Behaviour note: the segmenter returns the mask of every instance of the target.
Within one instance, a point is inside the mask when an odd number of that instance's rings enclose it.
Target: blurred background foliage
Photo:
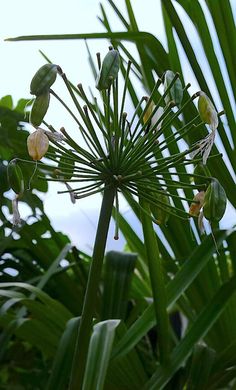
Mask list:
[[[120,215],[120,228],[127,242],[125,253],[109,252],[106,257],[103,276],[97,298],[96,322],[90,344],[83,389],[109,389],[113,390],[138,389],[233,389],[236,384],[236,276],[236,234],[234,228],[234,209],[236,205],[235,175],[236,167],[235,103],[236,91],[235,61],[236,43],[235,23],[230,0],[181,1],[165,0],[161,1],[168,48],[164,48],[157,36],[139,30],[135,17],[135,4],[125,0],[126,12],[124,16],[113,1],[109,0],[101,6],[100,20],[106,32],[97,34],[77,34],[76,39],[108,39],[122,56],[121,70],[123,74],[128,59],[133,62],[133,73],[128,84],[131,101],[136,107],[138,99],[137,85],[142,85],[146,94],[150,94],[156,76],[161,77],[167,68],[180,73],[183,82],[189,82],[185,64],[185,57],[198,86],[210,97],[218,110],[225,109],[225,115],[221,117],[213,153],[223,153],[219,157],[209,160],[207,165],[212,176],[216,177],[225,189],[232,214],[227,229],[214,228],[214,233],[218,249],[218,253],[211,235],[200,235],[196,221],[182,221],[171,215],[167,225],[156,229],[156,238],[160,247],[167,291],[168,308],[172,326],[170,355],[167,366],[160,365],[158,359],[158,343],[145,250],[142,240],[124,217]],[[12,230],[9,216],[11,212],[11,196],[6,174],[7,163],[14,158],[28,159],[26,146],[28,114],[25,108],[27,101],[22,98],[14,108],[10,95],[0,99],[0,164],[1,178],[0,275],[1,279],[0,340],[0,389],[66,389],[69,381],[75,337],[83,302],[87,279],[90,256],[80,251],[78,238],[78,248],[74,247],[63,233],[54,231],[44,210],[41,195],[47,191],[47,184],[35,176],[32,182],[33,191],[26,191],[20,201],[30,208],[28,216],[20,228]],[[166,137],[198,114],[193,102],[181,120],[169,128]],[[106,12],[109,6],[124,25],[121,32],[113,32]],[[185,140],[185,144],[190,145],[208,134],[207,127],[203,125],[197,132],[192,131]],[[21,163],[26,184],[33,171],[34,165]],[[140,218],[136,200],[130,195],[127,200],[135,215]],[[173,142],[169,150],[170,154],[178,152],[182,146]],[[174,204],[181,209],[187,207],[178,198]],[[186,171],[183,167],[177,170],[179,181]],[[193,43],[196,38],[203,54],[198,56],[198,46]],[[185,194],[189,198],[194,198],[188,189]],[[26,40],[35,40],[33,36],[20,38]],[[89,55],[89,63],[93,66],[93,56]],[[194,35],[188,33],[190,24]],[[68,39],[66,35],[53,38]],[[41,175],[46,174],[41,167]]]

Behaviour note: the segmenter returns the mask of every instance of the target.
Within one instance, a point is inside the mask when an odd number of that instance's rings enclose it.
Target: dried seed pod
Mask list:
[[[170,101],[174,101],[177,106],[178,106],[181,104],[183,97],[183,89],[181,81],[179,78],[177,78],[167,94],[165,98],[165,101],[167,105]],[[168,69],[165,73],[164,82],[164,91],[166,92],[173,80],[176,75],[175,73],[169,70]]]
[[[32,159],[36,161],[41,159],[46,153],[48,149],[49,145],[49,141],[47,136],[45,135],[43,129],[39,129],[34,132],[28,136],[27,140],[27,144],[28,152]]]
[[[57,65],[53,64],[45,64],[38,70],[32,79],[30,86],[30,93],[35,95],[38,96],[43,93],[49,90],[49,89],[54,82],[55,82],[57,74]]]
[[[96,81],[96,88],[99,90],[104,90],[109,88],[114,80],[117,78],[120,65],[120,61],[119,52],[116,50],[112,49],[107,53],[103,61],[102,66],[98,75],[98,77]]]
[[[200,91],[199,95],[198,104],[198,110],[201,118],[203,122],[209,124],[211,129],[215,131],[218,126],[218,116],[214,106],[209,98],[204,92]]]
[[[227,200],[226,194],[223,187],[221,185],[217,179],[213,179],[209,185],[206,191],[204,201],[203,209],[203,213],[206,219],[213,223],[215,222],[219,222],[222,218],[225,212]]]
[[[170,205],[170,201],[169,196],[168,196],[166,191],[163,188],[163,193],[155,193],[157,194],[152,193],[152,197],[153,196],[156,198],[157,202],[157,205],[150,204],[150,208],[153,215],[156,220],[157,224],[161,225],[163,224],[165,225],[168,221],[170,215],[168,211],[168,206]],[[158,202],[162,202],[164,204],[163,205],[159,203]],[[166,205],[167,207],[164,206]]]
[[[16,160],[13,160],[8,164],[7,169],[8,181],[11,188],[16,194],[20,195],[23,193],[24,189],[24,180],[22,171],[20,167],[17,163]]]
[[[40,95],[35,98],[30,114],[30,122],[34,127],[38,127],[42,122],[45,115],[48,109],[50,100],[50,95],[49,91],[47,91]]]
[[[189,215],[193,217],[198,217],[201,209],[203,206],[204,202],[205,192],[203,191],[199,191],[194,197],[193,201],[195,202],[191,203],[189,211]],[[197,202],[199,203],[196,203]]]

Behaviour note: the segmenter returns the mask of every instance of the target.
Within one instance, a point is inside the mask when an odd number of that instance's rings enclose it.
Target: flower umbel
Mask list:
[[[81,83],[76,88],[70,83],[61,68],[54,64],[41,67],[33,78],[34,82],[30,92],[36,95],[36,100],[49,95],[57,99],[78,126],[83,142],[76,142],[63,127],[58,131],[43,120],[49,107],[32,107],[33,113],[37,115],[37,128],[28,138],[27,143],[30,156],[37,162],[45,156],[52,161],[52,165],[47,165],[48,181],[57,181],[66,184],[66,190],[57,192],[61,194],[68,192],[72,201],[103,192],[112,187],[116,194],[115,208],[119,207],[118,196],[131,197],[147,200],[153,210],[157,207],[162,213],[186,219],[189,218],[188,208],[178,206],[180,201],[193,202],[186,194],[192,189],[206,190],[206,183],[200,189],[192,181],[193,174],[185,172],[185,176],[179,176],[178,171],[188,165],[199,162],[201,158],[195,158],[199,152],[203,157],[203,165],[207,162],[215,137],[215,131],[218,124],[218,116],[210,100],[202,91],[188,97],[186,93],[189,86],[183,87],[178,75],[168,70],[162,78],[158,78],[149,97],[145,96],[140,99],[131,117],[124,111],[129,77],[132,65],[129,61],[124,77],[125,82],[121,93],[118,83],[118,73],[121,60],[119,52],[111,48],[101,65],[99,54],[99,74],[96,81],[99,86],[99,97],[88,98]],[[199,95],[199,113],[202,120],[210,125],[211,134],[188,149],[171,153],[172,147],[194,129],[201,125],[197,118],[180,126],[176,123],[182,123],[179,119],[189,104]],[[74,113],[52,88],[57,73],[61,76],[76,108],[78,114]],[[156,224],[169,218],[155,218],[155,211],[151,217]],[[187,159],[188,153],[194,160]],[[35,169],[41,166],[40,161]],[[118,221],[119,209],[116,214]]]
[[[158,78],[150,96],[141,98],[130,119],[124,109],[131,63],[127,67],[124,86],[121,97],[121,108],[119,104],[118,70],[120,62],[119,53],[111,48],[103,63],[100,67],[100,72],[97,80],[103,104],[103,110],[95,97],[90,101],[81,84],[73,89],[61,67],[54,67],[61,76],[70,94],[79,115],[75,115],[59,96],[51,88],[45,89],[58,100],[73,118],[78,126],[83,139],[83,145],[76,142],[63,127],[61,131],[62,137],[43,121],[49,130],[36,129],[36,132],[50,140],[51,146],[47,156],[55,165],[48,168],[50,173],[60,165],[59,174],[55,174],[47,180],[66,182],[67,190],[58,193],[70,192],[74,200],[82,198],[101,192],[112,187],[117,195],[121,193],[126,197],[131,195],[135,197],[144,198],[150,205],[157,206],[166,213],[176,215],[182,218],[188,218],[190,214],[182,208],[175,207],[174,197],[191,202],[187,197],[179,195],[178,189],[192,189],[197,187],[191,182],[191,175],[186,174],[184,182],[175,173],[175,168],[193,163],[186,158],[190,151],[194,155],[203,151],[204,164],[207,159],[214,140],[214,132],[190,149],[167,156],[165,152],[171,144],[180,140],[192,130],[193,123],[186,124],[180,128],[175,127],[175,122],[188,104],[196,98],[198,94],[186,99],[184,104],[180,106],[181,101],[187,89],[182,87],[178,74],[168,71],[164,79],[164,94],[159,92],[163,80]],[[175,89],[181,97],[178,101],[178,108],[172,96],[176,97]],[[154,215],[153,222],[161,222],[156,220]],[[37,155],[34,159],[40,159]],[[62,146],[61,140],[65,141]]]

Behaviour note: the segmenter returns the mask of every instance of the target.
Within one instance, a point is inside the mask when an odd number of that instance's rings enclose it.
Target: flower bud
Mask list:
[[[52,84],[55,82],[57,74],[57,65],[53,64],[45,64],[37,71],[32,80],[30,86],[30,93],[35,95],[38,96],[43,93],[49,90]]]
[[[47,111],[49,106],[50,97],[50,93],[48,91],[44,93],[36,97],[36,98],[34,101],[30,114],[30,122],[34,127],[38,127],[42,122]]]
[[[204,191],[199,191],[194,197],[193,201],[195,202],[191,203],[189,211],[189,215],[193,217],[198,217],[201,209],[203,206],[204,201],[205,193]],[[196,203],[197,202],[199,203]]]
[[[108,52],[103,61],[98,77],[96,81],[96,88],[99,90],[104,90],[109,88],[114,80],[117,78],[120,64],[120,62],[119,52],[113,49]]]
[[[183,89],[181,81],[178,77],[168,92],[165,98],[165,101],[167,105],[170,101],[174,101],[177,106],[178,106],[181,104],[183,97]],[[169,70],[168,69],[165,73],[164,82],[164,92],[166,92],[168,90],[169,86],[172,82],[175,76],[176,76],[175,73]]]
[[[198,106],[198,110],[201,118],[204,123],[209,124],[211,129],[214,130],[218,127],[218,118],[217,113],[214,106],[211,101],[205,93],[201,91],[199,95]]]
[[[22,171],[20,167],[17,163],[16,160],[13,160],[8,164],[7,169],[8,181],[11,189],[17,194],[19,195],[23,193],[24,189],[24,180]]]
[[[47,136],[45,135],[43,129],[39,129],[34,132],[28,136],[27,140],[27,144],[28,152],[32,159],[36,161],[41,159],[46,153],[48,149],[49,145],[49,141]]]
[[[219,222],[222,218],[225,212],[227,200],[226,194],[223,187],[221,185],[217,179],[213,179],[209,185],[206,191],[204,200],[203,213],[206,219],[213,223],[215,222]]]

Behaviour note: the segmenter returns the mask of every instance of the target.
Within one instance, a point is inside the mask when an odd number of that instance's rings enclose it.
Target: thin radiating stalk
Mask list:
[[[97,293],[101,274],[105,249],[109,225],[111,217],[113,204],[115,194],[115,190],[113,187],[104,190],[103,198],[97,230],[93,253],[89,274],[85,297],[82,312],[74,354],[69,390],[81,390],[83,385],[83,380],[86,364],[88,350],[93,318],[95,310]]]
[[[146,252],[153,296],[157,330],[160,363],[163,364],[167,362],[169,357],[169,321],[167,309],[167,303],[166,292],[163,273],[160,255],[156,235],[149,215],[151,215],[149,204],[144,200],[141,197],[139,201],[142,208],[140,211],[143,231],[144,239],[144,244]]]

